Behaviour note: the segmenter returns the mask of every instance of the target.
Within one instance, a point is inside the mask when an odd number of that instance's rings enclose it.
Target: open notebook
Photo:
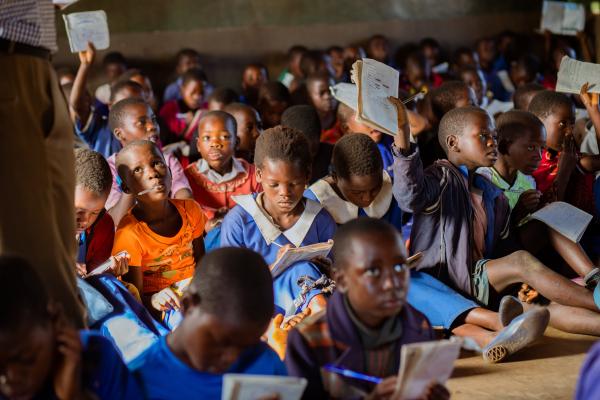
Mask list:
[[[276,376],[237,374],[225,374],[223,378],[223,387],[221,400],[255,400],[270,396],[277,395],[279,400],[300,400],[308,382],[303,378]]]
[[[584,211],[576,207],[564,202],[557,201],[550,204],[530,215],[526,220],[534,219],[542,222],[554,230],[576,243],[580,241],[587,227],[592,220],[593,216]]]
[[[293,264],[299,261],[307,261],[317,257],[326,257],[329,253],[333,245],[333,240],[329,240],[328,242],[318,243],[311,245],[294,248],[295,247],[290,247],[277,258],[271,266],[271,271],[273,278],[277,277]]]

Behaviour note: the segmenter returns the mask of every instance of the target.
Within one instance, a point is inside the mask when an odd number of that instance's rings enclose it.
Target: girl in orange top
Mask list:
[[[192,278],[196,263],[204,253],[203,231],[206,219],[198,204],[193,200],[168,199],[171,186],[171,176],[162,154],[156,145],[149,141],[136,141],[129,144],[118,153],[116,161],[117,169],[122,180],[122,190],[126,193],[135,193],[136,204],[121,221],[117,230],[112,254],[125,250],[131,255],[129,271],[123,278],[137,287],[147,308],[161,311],[178,310],[180,306],[178,294]]]

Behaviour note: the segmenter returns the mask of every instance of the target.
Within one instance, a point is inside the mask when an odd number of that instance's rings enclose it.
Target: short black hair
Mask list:
[[[281,118],[281,125],[296,129],[304,134],[309,141],[319,141],[321,133],[321,124],[320,119],[316,110],[312,105],[295,105],[285,110]]]
[[[285,102],[290,105],[291,99],[289,91],[287,87],[278,81],[272,81],[264,83],[260,86],[258,94],[258,104],[265,102],[271,102],[275,101],[280,102]]]
[[[475,51],[468,47],[463,47],[465,46],[457,48],[454,52],[452,58],[454,65],[458,65],[461,56],[465,55],[469,55],[470,56],[475,57]]]
[[[422,47],[427,47],[440,48],[440,46],[439,42],[435,39],[431,37],[426,37],[421,40],[419,44],[419,47],[424,48]]]
[[[401,235],[395,227],[388,222],[382,219],[378,219],[367,217],[359,217],[340,226],[335,233],[333,240],[334,244],[332,249],[333,269],[338,270],[343,269],[347,264],[347,259],[352,255],[350,250],[353,246],[352,240],[358,236],[372,236],[385,234],[392,235]]]
[[[230,113],[230,114],[237,111],[249,111],[257,114],[257,110],[253,107],[247,104],[246,104],[239,102],[234,102],[226,105],[223,111]]]
[[[127,64],[126,60],[122,53],[118,52],[109,52],[104,56],[102,64],[104,66],[106,66],[110,64],[120,64],[126,66]]]
[[[536,116],[533,113],[521,110],[511,110],[499,115],[496,119],[496,127],[498,139],[498,151],[502,154],[507,154],[508,150],[508,146],[516,140],[526,135],[530,135],[535,132],[544,129],[544,126],[540,119]]]
[[[511,63],[517,63],[515,64],[523,66],[527,74],[531,80],[535,79],[540,69],[540,62],[537,56],[527,53],[529,54],[522,54],[515,60]]]
[[[334,173],[345,180],[353,176],[366,176],[381,175],[383,170],[383,163],[381,155],[377,145],[370,137],[362,133],[351,133],[343,136],[334,146],[332,157],[332,164]]]
[[[468,85],[462,81],[454,80],[456,81],[449,81],[445,82],[437,88],[433,89],[430,93],[432,111],[439,121],[448,111],[449,111],[455,108],[460,95],[465,91],[469,91],[470,89]]]
[[[337,45],[332,45],[334,46],[330,46],[326,51],[326,54],[331,55],[331,53],[336,52],[343,52],[343,48],[342,47]]]
[[[99,196],[106,195],[110,192],[113,180],[113,176],[107,161],[102,154],[85,148],[79,148],[74,150],[75,156],[75,182],[76,186],[81,186],[87,190]]]
[[[26,260],[20,257],[8,255],[0,255],[0,281],[5,283],[0,291],[0,300],[2,304],[0,311],[0,332],[20,332],[23,328],[27,329],[34,326],[44,326],[50,323],[51,316],[48,307],[50,298],[41,278],[32,265]]]
[[[478,107],[472,106],[467,106],[465,107],[455,108],[446,113],[441,119],[438,130],[438,139],[441,146],[447,154],[448,150],[446,144],[446,138],[450,135],[461,136],[465,130],[471,123],[471,116],[476,115],[485,116],[485,118],[491,119],[490,115],[484,110]]]
[[[540,92],[546,90],[544,86],[538,83],[530,82],[517,87],[513,95],[513,101],[515,110],[522,110],[526,111],[528,107],[526,103],[527,97],[536,92]]]
[[[112,106],[109,112],[108,120],[108,124],[110,131],[114,133],[114,130],[121,127],[124,119],[127,114],[127,110],[129,106],[136,105],[143,105],[146,107],[151,107],[141,98],[135,97],[133,98],[128,98],[121,100],[114,104]]]
[[[312,160],[309,147],[309,143],[304,134],[297,130],[286,126],[278,125],[278,126],[265,130],[258,138],[256,142],[254,161],[256,166],[259,168],[263,167],[265,160],[278,160],[294,164],[298,166],[304,171],[310,172]]]
[[[267,324],[273,315],[274,311],[274,299],[272,277],[268,267],[261,255],[249,249],[234,247],[223,247],[207,253],[197,264],[194,275],[188,290],[198,296],[201,309],[206,312],[231,321],[253,322],[259,324]]]
[[[570,109],[574,108],[574,104],[568,96],[562,93],[548,90],[544,90],[536,94],[531,101],[529,105],[528,111],[534,114],[540,119],[544,119],[550,115],[556,107],[566,107]]]
[[[287,53],[288,57],[288,59],[290,59],[297,54],[304,54],[304,53],[309,50],[304,46],[302,45],[293,45],[293,46],[289,48]]]
[[[212,110],[214,111],[209,111],[202,115],[198,122],[198,126],[205,120],[211,118],[215,118],[220,119],[228,130],[231,135],[235,137],[237,134],[237,123],[234,116],[227,112],[219,110]]]
[[[239,101],[239,96],[233,89],[226,87],[215,88],[208,98],[208,102],[213,101],[226,105]]]
[[[128,89],[139,92],[141,97],[145,91],[143,87],[138,83],[129,79],[118,79],[115,83],[111,88],[110,101],[113,102],[119,92],[123,90]]]
[[[190,48],[183,48],[178,51],[176,55],[176,59],[177,63],[181,62],[181,61],[184,57],[188,57],[192,58],[195,57],[199,58],[200,54],[195,50]]]
[[[303,53],[300,62],[300,69],[304,77],[307,77],[318,72],[319,65],[324,63],[323,53],[318,50],[308,50]]]
[[[192,68],[184,73],[181,77],[182,81],[181,82],[181,87],[185,86],[188,82],[195,81],[203,83],[207,80],[205,74],[201,69],[197,68]]]

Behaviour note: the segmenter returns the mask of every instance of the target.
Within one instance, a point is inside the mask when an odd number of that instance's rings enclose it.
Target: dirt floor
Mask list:
[[[543,339],[529,348],[515,355],[506,362],[498,364],[486,364],[480,355],[474,356],[467,354],[457,361],[453,375],[448,384],[453,400],[467,399],[471,400],[526,399],[569,399],[573,398],[579,370],[587,351],[598,338],[587,336],[567,334],[549,327]]]

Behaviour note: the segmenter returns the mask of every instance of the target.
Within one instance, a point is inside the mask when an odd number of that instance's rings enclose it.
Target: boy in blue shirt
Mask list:
[[[66,324],[61,308],[49,298],[40,278],[30,264],[20,258],[0,256],[0,280],[7,283],[0,294],[3,306],[0,312],[0,398],[17,399],[23,398],[42,399],[67,399],[92,398],[111,400],[116,399],[142,399],[141,387],[133,377],[108,339],[90,331],[78,331]]]
[[[278,375],[287,375],[287,370],[277,355],[261,338],[266,329],[273,314],[273,291],[270,271],[261,256],[250,250],[238,248],[221,248],[205,255],[197,266],[194,277],[181,301],[184,318],[178,328],[154,345],[129,367],[141,377],[147,399],[221,399],[223,373]]]

